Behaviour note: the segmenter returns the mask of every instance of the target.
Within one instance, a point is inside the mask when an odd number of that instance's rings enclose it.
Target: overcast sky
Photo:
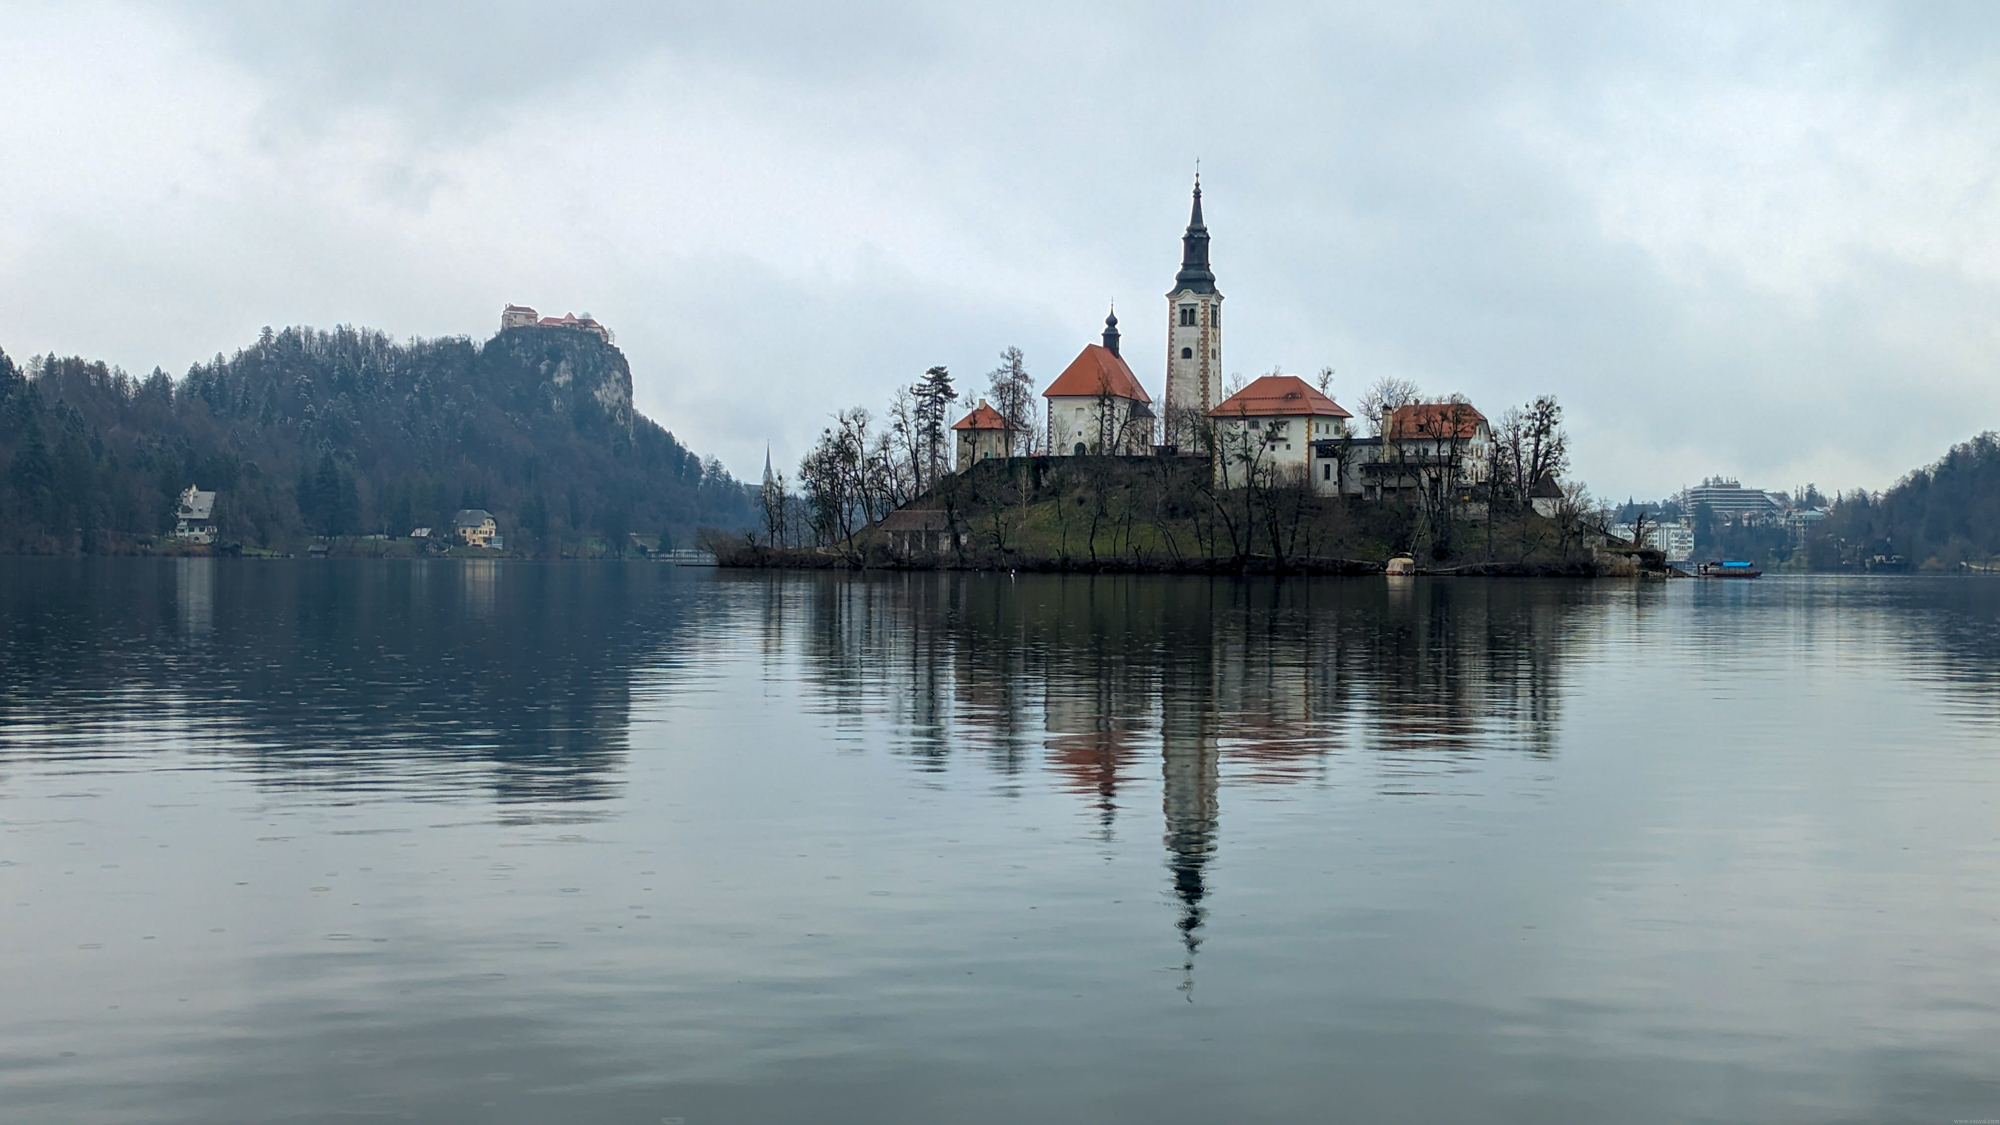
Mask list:
[[[1565,404],[1578,474],[1605,497],[1656,497],[1718,472],[1764,487],[1880,488],[2000,417],[2000,5],[1220,5],[614,4],[6,4],[0,34],[0,347],[18,358],[51,351],[170,371],[250,343],[261,325],[356,323],[404,336],[491,335],[505,302],[597,315],[631,359],[640,409],[752,480],[768,442],[789,466],[837,407],[875,405],[938,362],[974,390],[1010,343],[1045,383],[1096,333],[1115,298],[1134,371],[1161,394],[1166,306],[1198,156],[1219,287],[1230,301],[1225,367],[1242,375],[1336,367],[1335,397],[1350,406],[1384,374],[1467,395],[1491,415],[1545,391]]]

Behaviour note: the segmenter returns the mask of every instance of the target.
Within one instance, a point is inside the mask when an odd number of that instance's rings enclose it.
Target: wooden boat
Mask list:
[[[1747,562],[1736,561],[1714,562],[1699,563],[1694,576],[1701,578],[1734,579],[1753,579],[1761,576],[1761,570]]]

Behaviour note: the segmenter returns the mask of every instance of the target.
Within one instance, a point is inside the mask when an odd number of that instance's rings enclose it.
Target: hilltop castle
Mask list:
[[[562,317],[540,317],[536,310],[531,307],[509,304],[503,310],[501,321],[501,330],[528,327],[563,328],[588,332],[608,343],[612,341],[612,336],[607,327],[596,321],[587,310],[581,318],[568,312]]]

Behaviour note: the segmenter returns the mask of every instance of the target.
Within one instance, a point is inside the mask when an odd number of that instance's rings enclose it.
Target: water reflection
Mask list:
[[[207,639],[213,630],[214,595],[216,578],[214,557],[174,559],[177,601],[182,632],[191,642]]]
[[[1043,766],[1093,810],[1098,834],[1110,841],[1128,790],[1148,774],[1158,777],[1169,884],[1190,969],[1207,916],[1208,870],[1216,851],[1224,781],[1282,785],[1317,781],[1330,757],[1364,753],[1382,793],[1423,794],[1486,755],[1548,756],[1559,726],[1563,668],[1579,612],[1602,612],[1589,589],[1578,584],[1341,581],[1249,582],[1227,580],[908,575],[863,579],[763,580],[765,653],[775,668],[797,645],[811,703],[839,724],[860,728],[867,714],[887,717],[899,748],[921,772],[940,772],[954,753],[978,753],[1005,778],[1018,774],[1039,749]],[[793,612],[803,587],[807,612]]]
[[[615,794],[628,745],[634,668],[658,660],[685,628],[708,613],[661,594],[675,579],[670,568],[504,566],[489,560],[382,563],[380,561],[114,560],[9,562],[9,581],[0,587],[1,746],[14,756],[100,758],[176,749],[223,756],[275,786],[312,786],[430,798],[485,791],[507,807],[593,804]]]

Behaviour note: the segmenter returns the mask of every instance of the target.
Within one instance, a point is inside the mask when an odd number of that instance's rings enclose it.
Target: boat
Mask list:
[[[1732,561],[1716,562],[1712,561],[1699,564],[1696,569],[1695,576],[1701,578],[1738,579],[1752,579],[1760,577],[1762,572],[1750,563],[1741,561]]]

